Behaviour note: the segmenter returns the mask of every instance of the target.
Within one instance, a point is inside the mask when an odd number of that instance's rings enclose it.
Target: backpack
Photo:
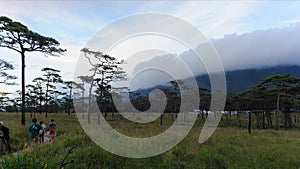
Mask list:
[[[35,123],[32,127],[32,131],[33,130],[37,131],[38,129]]]
[[[40,129],[42,130],[39,130],[39,135],[42,135],[44,133],[44,129]]]
[[[39,130],[39,134],[40,136],[45,133],[46,129],[46,127],[43,123],[41,126],[42,129]]]
[[[56,124],[54,122],[50,122],[49,127],[52,128],[50,129],[55,128]]]
[[[37,134],[41,131],[40,130],[36,125],[37,124],[34,124],[31,129],[31,132]]]
[[[0,131],[0,138],[3,138],[4,137],[4,133],[1,129]]]

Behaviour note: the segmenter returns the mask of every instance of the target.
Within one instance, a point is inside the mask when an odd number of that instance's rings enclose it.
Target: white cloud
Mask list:
[[[234,34],[225,36],[223,39],[215,40],[213,42],[223,62],[225,69],[230,70],[243,69],[257,67],[261,67],[291,64],[296,64],[300,65],[300,60],[298,59],[300,55],[300,47],[299,49],[300,39],[298,38],[300,35],[300,24],[296,24],[288,27],[282,28],[276,28],[264,30],[260,30],[248,33],[242,35],[238,35]]]
[[[256,10],[252,6],[254,2],[248,2],[228,1],[224,2],[216,1],[212,2],[196,1],[188,1],[181,6],[174,12],[172,14],[181,18],[194,25],[207,36],[210,38],[219,37],[229,33],[240,32],[240,30],[244,29],[243,18]]]
[[[87,18],[87,17],[84,13],[81,8],[81,3],[50,1],[33,1],[35,2],[27,1],[5,1],[1,3],[0,10],[0,15],[6,15],[14,20],[19,21],[26,25],[34,31],[38,32],[43,35],[50,36],[63,41],[69,44],[74,44],[79,45],[87,41],[89,37],[93,35],[104,23],[100,16]]]
[[[74,76],[74,71],[78,58],[80,54],[80,48],[76,46],[64,46],[69,50],[63,55],[59,57],[54,57],[50,56],[46,57],[44,54],[36,52],[30,53],[25,53],[26,56],[25,61],[26,66],[25,70],[26,76],[26,84],[30,84],[34,78],[43,76],[42,75],[41,69],[46,67],[50,67],[59,70],[61,70],[61,74],[64,80],[73,80]],[[1,48],[0,50],[1,54],[0,58],[2,58],[11,63],[15,66],[15,70],[11,71],[10,74],[20,78],[15,81],[20,85],[9,86],[5,86],[6,90],[5,91],[13,92],[20,89],[21,79],[20,80],[21,74],[21,56],[16,52],[6,49]],[[2,86],[1,89],[2,92]]]
[[[299,53],[298,46],[299,25],[294,25],[287,28],[258,31],[253,31],[259,28],[265,28],[278,27],[294,23],[299,21],[300,15],[296,9],[300,7],[291,2],[273,3],[249,1],[245,2],[229,1],[224,2],[218,1],[209,2],[207,1],[191,1],[183,2],[155,1],[122,3],[116,2],[111,3],[105,2],[90,2],[86,3],[70,1],[40,1],[2,1],[0,8],[0,15],[6,15],[25,24],[30,28],[42,34],[56,38],[68,51],[65,56],[54,58],[52,57],[46,58],[41,54],[36,53],[28,54],[26,58],[27,67],[26,70],[28,84],[35,76],[39,76],[40,69],[47,66],[56,68],[62,70],[64,77],[69,80],[73,78],[75,64],[79,55],[79,51],[90,37],[100,28],[119,17],[134,14],[138,12],[160,12],[176,16],[194,25],[209,38],[220,38],[213,41],[221,57],[226,70],[240,69],[254,67],[271,66],[281,64],[299,63],[297,57]],[[0,49],[0,57],[12,62],[17,67],[13,74],[20,76],[20,57],[17,53],[4,49]],[[107,36],[113,39],[112,37],[122,33],[123,26],[116,30],[112,30]],[[180,28],[173,25],[164,25],[162,22],[161,26],[171,33],[173,27],[180,31]],[[200,73],[204,71],[203,66],[193,65],[193,61],[189,60],[192,67]],[[146,26],[154,23],[150,21],[141,20],[139,24]],[[142,49],[146,44],[140,44],[135,47]],[[123,46],[123,51],[133,46]],[[116,51],[115,55],[122,57],[120,52]],[[280,9],[284,9],[285,13],[280,13]],[[149,44],[158,42],[149,40]],[[221,39],[224,34],[230,34]],[[179,53],[177,52],[167,51],[170,53]],[[132,25],[134,29],[138,25]],[[250,31],[253,32],[243,34]],[[186,34],[185,36],[193,36]]]
[[[213,44],[220,57],[222,63],[226,71],[240,70],[244,69],[269,67],[281,65],[300,65],[300,59],[299,61],[300,51],[299,45],[300,43],[300,23],[283,28],[276,28],[264,30],[258,30],[240,35],[234,34],[224,36],[224,38],[211,41]],[[204,68],[210,68],[210,73],[220,71],[214,67],[218,63],[215,61],[209,60],[205,63],[199,63],[198,57],[194,57],[193,51],[187,51],[177,56],[167,55],[152,57],[152,59],[137,64],[135,70],[137,71],[155,66],[175,73],[182,79],[192,77],[191,74],[181,72],[182,66],[177,60],[182,59],[188,66],[191,69],[195,76],[203,74],[206,74],[208,69]],[[140,88],[146,88],[161,84],[170,80],[170,77],[162,76],[157,72],[145,73],[146,77],[139,76],[136,82],[133,86],[140,86]],[[199,51],[206,50],[206,46],[200,45],[194,50]],[[203,60],[206,57],[211,57],[210,56],[200,56]]]

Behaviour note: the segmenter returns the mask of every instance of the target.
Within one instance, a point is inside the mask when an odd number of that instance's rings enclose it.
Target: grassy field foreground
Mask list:
[[[80,169],[85,168],[189,168],[279,168],[300,168],[300,132],[296,130],[282,130],[278,131],[272,130],[253,130],[253,134],[249,135],[246,129],[223,127],[219,127],[210,139],[202,145],[197,142],[201,128],[201,126],[195,126],[186,138],[178,145],[163,154],[153,157],[142,159],[133,159],[121,157],[110,153],[99,147],[86,136],[78,122],[75,114],[68,116],[64,114],[50,114],[47,119],[42,115],[38,115],[38,120],[44,120],[47,124],[52,117],[56,120],[58,129],[57,134],[58,138],[56,142],[49,144],[41,145],[28,151],[24,151],[12,156],[7,155],[2,157],[0,168],[15,169],[32,169],[59,168],[60,164],[70,149],[74,146],[74,151],[66,158],[64,168]],[[12,147],[15,152],[27,147],[29,140],[29,134],[27,131],[27,126],[23,127],[20,124],[20,114],[12,113],[1,113],[0,118],[10,130],[11,134],[11,143]],[[155,134],[162,130],[166,129],[169,125],[168,123],[161,127],[158,121],[151,123],[152,130],[149,130],[149,126],[142,126],[122,120],[111,121],[111,124],[123,132],[135,130],[138,137],[139,133],[151,133]],[[28,114],[26,125],[30,124],[30,118]]]

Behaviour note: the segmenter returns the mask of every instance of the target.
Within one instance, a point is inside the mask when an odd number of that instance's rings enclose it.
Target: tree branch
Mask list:
[[[66,155],[60,164],[59,169],[61,169],[68,163],[65,163],[65,161],[70,154],[74,152],[73,151],[75,147],[71,147],[68,151]],[[71,162],[72,164],[72,161]]]
[[[6,45],[0,44],[0,47],[3,47],[11,49],[20,53],[22,52],[20,51],[19,50],[12,47],[8,45]]]

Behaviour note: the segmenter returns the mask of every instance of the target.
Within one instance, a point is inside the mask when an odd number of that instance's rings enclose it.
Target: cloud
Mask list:
[[[239,35],[236,34],[226,35],[221,39],[213,40],[212,42],[220,56],[224,66],[226,70],[232,70],[252,68],[267,67],[281,65],[288,65],[295,64],[300,65],[300,60],[298,59],[300,55],[300,50],[299,46],[300,42],[299,35],[300,37],[300,23],[294,24],[284,28],[276,28],[264,30],[259,30]]]
[[[300,33],[300,23],[294,24],[284,28],[276,28],[263,30],[259,30],[239,35],[235,34],[225,35],[222,39],[211,40],[219,56],[224,67],[225,71],[229,71],[253,68],[261,68],[282,65],[300,65],[300,49],[299,47],[300,41],[299,37]],[[194,77],[190,74],[182,71],[183,68],[182,61],[186,63],[188,67],[194,74],[196,76],[207,73],[208,68],[210,67],[210,73],[218,72],[219,71],[212,60],[210,60],[204,64],[204,62],[199,62],[198,58],[194,56],[193,51],[189,49],[189,51],[184,52],[178,56],[174,55],[162,55],[153,57],[137,64],[133,72],[138,72],[145,69],[155,67],[173,72],[178,75],[179,79]],[[161,73],[150,71],[145,73],[144,77],[140,75],[132,78],[135,78],[134,82],[137,82],[131,87],[138,88],[146,88],[165,83],[171,80],[169,76],[160,75]],[[206,50],[206,47],[201,44],[193,50],[200,51]],[[208,56],[199,56],[203,59]]]
[[[179,6],[178,5],[178,9],[171,13],[175,16],[177,16],[194,25],[207,36],[211,38],[223,36],[226,33],[240,32],[241,30],[245,30],[243,18],[252,13],[257,9],[253,6],[254,3],[257,5],[259,4],[257,2],[243,2],[233,1],[219,2],[221,1],[215,2],[193,1],[189,1]]]
[[[37,2],[37,1],[32,2],[30,1],[5,1],[1,4],[0,11],[0,15],[6,15],[14,20],[19,21],[28,26],[32,30],[44,35],[48,36],[53,37],[59,40],[63,39],[64,42],[70,44],[75,44],[80,45],[84,42],[98,30],[104,22],[101,16],[97,15],[92,17],[84,13],[88,13],[86,7],[86,5],[81,3],[67,2],[69,1],[64,2],[42,1]]]
[[[28,83],[36,76],[40,76],[40,68],[47,66],[52,67],[62,70],[63,74],[66,79],[72,79],[73,74],[79,51],[88,39],[99,29],[118,18],[138,13],[147,12],[160,12],[178,17],[194,25],[209,38],[220,38],[212,40],[226,70],[232,70],[256,67],[273,66],[280,64],[300,64],[297,58],[299,54],[298,44],[300,44],[298,39],[299,35],[299,24],[295,24],[282,28],[273,28],[298,22],[300,17],[298,10],[300,2],[278,2],[274,3],[249,1],[245,2],[230,1],[224,2],[216,1],[210,2],[204,1],[170,2],[166,1],[122,2],[97,2],[91,1],[87,3],[68,1],[55,2],[51,1],[3,1],[0,7],[0,15],[6,15],[25,24],[31,29],[45,35],[53,37],[61,43],[63,48],[67,48],[68,51],[65,56],[54,58],[53,57],[45,58],[42,54],[36,53],[28,54],[26,58],[27,67],[26,70]],[[194,73],[199,74],[205,72],[205,67],[200,63],[193,60],[190,56],[188,51],[183,52],[183,50],[176,47],[176,49],[171,48],[167,57],[158,57],[139,60],[140,66],[135,67],[137,72],[142,67],[164,63],[180,68],[178,60],[170,58],[170,54],[184,52],[180,56],[172,56],[178,59],[184,59]],[[151,44],[160,44],[153,38],[148,40],[148,45],[142,43],[137,39],[133,39],[133,45],[125,44],[122,50],[117,50],[112,54],[118,57],[122,57],[135,48],[141,49],[145,46],[157,49],[157,47],[151,47]],[[13,63],[16,67],[14,75],[20,76],[20,57],[17,53],[0,48],[1,57]],[[108,40],[123,33],[123,25],[118,28],[110,31]],[[180,28],[173,25],[168,25],[164,26],[163,23],[159,23],[169,33]],[[140,20],[140,25],[149,27],[154,23],[150,20]],[[150,84],[155,82],[155,76],[146,79]],[[133,24],[131,28],[137,28],[138,24]],[[169,47],[175,47],[170,43]],[[103,41],[103,43],[108,43],[108,41]],[[200,50],[201,46],[197,49]]]
[[[59,57],[54,57],[50,56],[46,57],[44,54],[36,52],[30,53],[25,53],[26,56],[25,61],[26,67],[25,71],[26,77],[26,84],[30,84],[34,78],[43,76],[42,75],[41,69],[46,67],[50,67],[61,71],[61,75],[63,78],[63,80],[72,80],[74,77],[74,71],[77,60],[80,54],[80,48],[76,46],[62,46],[68,49],[66,53]],[[10,74],[19,77],[16,81],[19,85],[9,86],[1,86],[1,91],[3,87],[7,91],[13,92],[20,89],[21,79],[21,56],[16,52],[4,48],[0,48],[1,54],[0,58],[1,58],[13,64],[15,68],[15,70],[10,71]]]

